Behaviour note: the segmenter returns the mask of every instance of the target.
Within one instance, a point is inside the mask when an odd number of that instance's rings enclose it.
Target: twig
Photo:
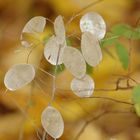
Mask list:
[[[43,72],[43,73],[52,77],[53,77],[55,76],[50,73],[39,67],[35,66],[36,68]]]
[[[84,11],[89,8],[103,1],[104,0],[99,0],[95,1],[89,4],[74,14],[73,15],[68,21],[66,25],[67,26],[69,24],[77,17]]]
[[[109,100],[117,103],[121,103],[129,105],[133,105],[132,106],[135,104],[128,102],[117,100],[109,97],[105,97],[101,96],[103,97],[97,96],[93,96],[91,97],[87,97],[89,98],[98,99]]]
[[[46,132],[44,131],[42,139],[43,140],[47,139],[46,138]]]
[[[53,21],[48,18],[45,18],[46,20],[52,24],[54,24]]]
[[[90,119],[86,121],[82,128],[81,129],[78,133],[74,140],[78,140],[82,134],[85,130],[86,128],[90,123],[99,119],[105,115],[109,113],[132,113],[134,112],[130,112],[118,111],[106,111],[102,113],[97,116]]]
[[[78,133],[74,140],[78,140],[83,132],[84,132],[86,128],[89,124],[91,122],[98,119],[103,116],[106,112],[104,112],[102,113],[94,118],[93,118],[90,120],[86,121],[82,128],[81,129]]]
[[[132,59],[131,61],[132,57],[132,53],[133,49],[132,44],[132,37],[134,33],[133,31],[130,35],[129,44],[129,62],[128,73],[128,75],[131,71]],[[140,21],[140,17],[139,17],[136,22],[135,26],[137,27],[138,26]]]
[[[55,70],[53,80],[53,84],[52,93],[52,97],[50,102],[49,105],[51,105],[55,97],[56,87],[56,80],[57,68],[60,54],[61,49],[61,45],[59,43],[59,48],[56,62]]]

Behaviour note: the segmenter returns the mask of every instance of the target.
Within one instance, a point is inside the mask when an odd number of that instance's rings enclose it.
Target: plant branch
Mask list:
[[[87,9],[105,0],[98,0],[96,1],[95,1],[89,4],[74,14],[73,15],[68,21],[66,25],[66,26],[72,22],[76,17],[80,16],[81,13]]]
[[[94,121],[98,120],[99,119],[105,115],[109,113],[134,113],[132,112],[118,111],[106,111],[102,113],[97,116],[90,119],[86,121],[82,128],[81,129],[78,133],[74,140],[78,140],[82,134],[85,130],[88,125]]]

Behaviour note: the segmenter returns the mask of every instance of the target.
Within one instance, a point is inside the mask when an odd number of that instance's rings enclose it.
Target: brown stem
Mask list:
[[[85,130],[86,128],[90,123],[99,119],[105,115],[109,113],[132,113],[134,112],[130,112],[118,111],[106,111],[102,113],[97,116],[90,119],[86,121],[82,128],[81,129],[78,133],[74,140],[78,140],[82,134]]]
[[[66,25],[70,24],[75,18],[79,16],[82,12],[91,7],[103,1],[104,0],[99,0],[95,1],[89,4],[74,14],[73,15],[68,21]]]

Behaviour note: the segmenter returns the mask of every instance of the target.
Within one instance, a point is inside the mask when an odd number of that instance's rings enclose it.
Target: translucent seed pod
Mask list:
[[[97,14],[99,13],[92,12],[90,12],[86,14],[81,18],[80,23],[80,28],[82,32],[90,32],[95,35],[98,39],[99,40],[104,38],[106,31],[106,25],[104,20],[101,15]]]
[[[17,65],[12,66],[5,75],[4,79],[4,83],[7,89],[13,91],[17,90],[23,87],[28,84],[34,79],[35,75],[35,70],[33,66],[29,64],[15,64]]]
[[[53,65],[56,65],[56,62],[58,65],[62,64],[62,57],[63,51],[65,46],[62,46],[57,43],[57,38],[54,36],[52,36],[46,44],[44,50],[44,55],[47,61]]]
[[[41,118],[41,122],[44,129],[49,135],[55,139],[56,139],[61,137],[64,131],[64,122],[62,117],[59,111],[53,107],[49,106],[42,112]]]
[[[21,38],[21,43],[23,47],[30,47],[32,45],[30,41],[29,43],[28,40],[26,40],[23,36],[25,33],[28,34],[28,35],[33,37],[34,36],[39,33],[42,33],[44,30],[46,23],[46,18],[41,16],[37,16],[35,17],[34,17],[27,22],[22,31]]]
[[[60,14],[55,20],[54,23],[54,28],[55,34],[57,38],[58,43],[62,45],[65,44],[66,40],[65,42],[66,38],[66,36],[64,23],[63,18]]]
[[[102,54],[99,42],[96,37],[96,36],[92,34],[89,32],[84,32],[82,35],[81,43],[81,47],[82,53],[86,61],[89,65],[94,67],[99,64],[99,63],[102,59]]]
[[[71,47],[65,47],[64,50],[62,57],[62,60],[66,68],[77,78],[81,79],[86,73],[86,64],[84,59],[81,53],[78,49]]]
[[[71,83],[71,89],[75,94],[76,95],[79,97],[88,97],[92,96],[94,89],[94,82],[92,78],[88,75],[85,75],[84,78],[80,79],[74,78]]]

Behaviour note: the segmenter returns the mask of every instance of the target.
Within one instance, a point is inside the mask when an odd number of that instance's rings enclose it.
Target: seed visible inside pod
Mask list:
[[[71,83],[71,89],[77,96],[82,97],[88,97],[92,96],[94,89],[94,82],[92,78],[88,75],[85,75],[85,77],[81,79],[74,78]]]
[[[30,47],[32,45],[31,42],[27,42],[29,41],[25,39],[23,35],[25,34],[26,36],[26,34],[33,37],[34,35],[35,37],[38,33],[42,33],[44,30],[46,23],[46,18],[41,16],[37,16],[35,17],[34,17],[27,22],[22,31],[21,38],[21,43],[23,46],[24,47]]]
[[[64,23],[63,18],[60,14],[55,20],[54,23],[54,28],[55,34],[58,40],[57,40],[59,44],[62,44],[60,45],[65,44],[66,36]]]
[[[62,57],[62,60],[66,68],[77,78],[81,79],[86,73],[86,64],[84,59],[81,53],[78,49],[71,47],[65,47],[64,50]]]
[[[60,138],[62,136],[64,129],[64,122],[62,117],[59,111],[53,107],[49,106],[42,112],[41,118],[41,122],[43,127],[48,134],[55,139]]]
[[[7,89],[11,90],[12,91],[18,90],[19,89],[30,83],[34,78],[35,76],[35,70],[33,66],[29,64],[17,64],[13,66],[12,66],[6,74],[4,79],[4,83]]]
[[[90,12],[86,14],[81,18],[80,23],[80,28],[82,32],[90,32],[96,36],[97,36],[97,37],[99,40],[104,38],[106,31],[106,25],[104,20],[101,15],[97,14],[99,13],[92,12]]]
[[[63,51],[65,46],[61,46],[61,45],[57,43],[57,38],[54,36],[52,36],[46,44],[44,50],[44,55],[47,61],[53,65],[56,65],[57,62],[58,65],[62,64],[62,57]]]
[[[89,65],[94,67],[99,64],[99,63],[102,59],[102,54],[99,42],[96,37],[96,36],[92,34],[89,32],[84,32],[82,35],[81,43],[81,47],[82,53],[86,61]]]

